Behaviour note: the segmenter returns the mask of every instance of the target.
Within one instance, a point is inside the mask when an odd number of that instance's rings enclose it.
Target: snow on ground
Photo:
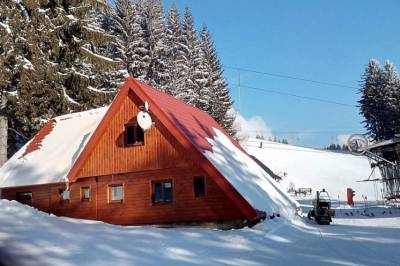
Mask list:
[[[134,227],[115,226],[99,222],[57,217],[40,212],[28,206],[22,205],[14,201],[0,200],[0,260],[5,266],[12,265],[56,265],[61,266],[84,265],[225,265],[257,266],[262,265],[372,265],[380,266],[399,265],[400,255],[398,248],[400,241],[400,217],[352,219],[335,219],[332,225],[322,226],[306,219],[296,218],[292,222],[278,218],[261,223],[252,228],[226,231],[202,228],[175,228],[165,229],[148,226]]]
[[[346,200],[347,188],[351,188],[356,191],[356,195],[355,200],[363,200],[362,195],[367,196],[368,200],[382,200],[381,187],[381,183],[367,182],[356,182],[367,179],[371,174],[371,170],[369,162],[367,158],[362,156],[355,156],[350,154],[333,152],[301,147],[262,140],[254,139],[249,139],[241,143],[248,153],[254,156],[273,171],[276,174],[282,176],[286,174],[283,178],[282,184],[287,190],[292,184],[296,188],[312,188],[313,192],[312,197],[315,197],[315,191],[325,188],[329,193],[331,198],[335,199]],[[372,179],[381,177],[378,170],[372,174]]]
[[[216,135],[213,139],[208,140],[212,147],[212,151],[205,151],[204,154],[207,158],[218,170],[251,205],[255,208],[267,212],[268,214],[277,213],[290,218],[294,216],[296,208],[296,202],[290,198],[286,192],[282,190],[281,186],[270,176],[252,159],[245,153],[233,144],[229,138],[220,130],[213,128]]]

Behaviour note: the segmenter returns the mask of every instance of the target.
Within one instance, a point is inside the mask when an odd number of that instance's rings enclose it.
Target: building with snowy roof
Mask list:
[[[120,225],[173,223],[182,222],[237,221],[255,222],[262,218],[262,214],[280,213],[282,217],[289,217],[295,214],[295,204],[278,185],[240,146],[226,131],[206,113],[132,78],[128,78],[110,106],[57,117],[48,121],[34,137],[0,168],[0,181],[1,197],[26,203],[46,212],[69,217],[98,220]],[[145,131],[137,117],[145,111],[151,118],[151,123]]]

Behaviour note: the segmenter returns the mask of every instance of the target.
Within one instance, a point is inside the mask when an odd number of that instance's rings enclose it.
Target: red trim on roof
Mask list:
[[[239,208],[248,220],[252,220],[257,219],[257,212],[247,201],[229,182],[214,166],[203,154],[205,150],[211,150],[211,145],[206,139],[216,137],[212,128],[218,129],[222,132],[225,132],[217,122],[210,117],[207,113],[202,111],[187,104],[130,77],[126,81],[97,128],[70,171],[67,178],[72,182],[76,181],[78,172],[83,166],[105,130],[109,122],[118,110],[124,99],[131,89],[143,102],[146,101],[150,104],[150,110],[191,155],[193,159],[197,161],[204,170]],[[243,151],[239,144],[235,140],[225,133],[237,147]]]

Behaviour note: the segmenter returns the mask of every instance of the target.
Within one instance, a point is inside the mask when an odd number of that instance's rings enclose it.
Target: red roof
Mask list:
[[[225,131],[208,113],[201,110],[158,90],[157,90],[142,82],[134,80],[148,97],[149,101],[158,107],[166,115],[169,120],[173,122],[178,129],[188,137],[188,138],[197,149],[202,152],[206,150],[211,150],[211,146],[206,138],[215,138],[215,132],[213,128],[217,129],[225,133]],[[241,149],[242,148],[230,135],[226,133],[236,146]]]
[[[128,95],[129,91],[133,91],[143,102],[148,101],[150,113],[159,119],[160,121],[181,144],[185,148],[207,173],[220,187],[242,211],[249,220],[257,219],[257,212],[229,182],[213,165],[202,153],[207,150],[211,150],[211,145],[208,143],[207,138],[213,139],[215,135],[213,128],[218,129],[230,138],[234,145],[243,151],[239,144],[224,131],[221,127],[209,114],[149,86],[132,78],[128,78],[111,105],[74,165],[71,169],[68,175],[68,179],[72,182],[76,181],[78,172],[84,164],[93,149],[96,145],[113,116],[118,110],[124,98]]]

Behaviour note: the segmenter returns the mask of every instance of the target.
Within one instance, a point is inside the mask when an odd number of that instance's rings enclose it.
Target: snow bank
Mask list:
[[[269,214],[275,213],[279,213],[289,218],[294,216],[296,208],[296,203],[284,192],[276,181],[271,177],[252,159],[246,154],[235,146],[227,136],[217,129],[214,128],[216,135],[213,139],[208,139],[212,147],[212,151],[205,151],[204,154],[208,159],[217,169],[234,187],[254,208],[265,211]]]
[[[48,135],[46,135],[37,149],[23,156],[27,148],[32,140],[26,144],[0,168],[0,187],[7,187],[28,185],[54,183],[66,181],[66,176],[83,149],[109,107],[103,107],[87,111],[65,115],[54,118],[55,122],[54,127]]]
[[[202,228],[176,228],[164,229],[147,226],[139,227],[125,227],[106,224],[101,222],[57,217],[40,212],[28,206],[0,199],[0,264],[7,266],[15,265],[34,266],[46,266],[50,265],[67,266],[83,265],[87,266],[132,265],[175,265],[231,265],[250,266],[273,265],[363,265],[386,266],[397,265],[400,260],[398,249],[400,242],[400,218],[362,219],[335,219],[332,226],[319,226],[314,223],[296,220],[291,223],[282,223],[279,218],[268,220],[251,228],[225,231]]]
[[[242,144],[249,154],[254,156],[273,171],[276,174],[283,176],[283,180],[282,184],[287,188],[293,185],[296,188],[312,188],[314,197],[315,191],[324,188],[328,191],[332,199],[346,200],[347,188],[351,188],[356,191],[356,195],[355,200],[363,200],[361,196],[364,195],[370,200],[382,199],[380,192],[381,184],[372,182],[356,182],[367,179],[371,175],[371,170],[369,162],[367,158],[347,154],[300,147],[256,139],[250,139]],[[381,177],[378,170],[372,175],[372,179]]]

